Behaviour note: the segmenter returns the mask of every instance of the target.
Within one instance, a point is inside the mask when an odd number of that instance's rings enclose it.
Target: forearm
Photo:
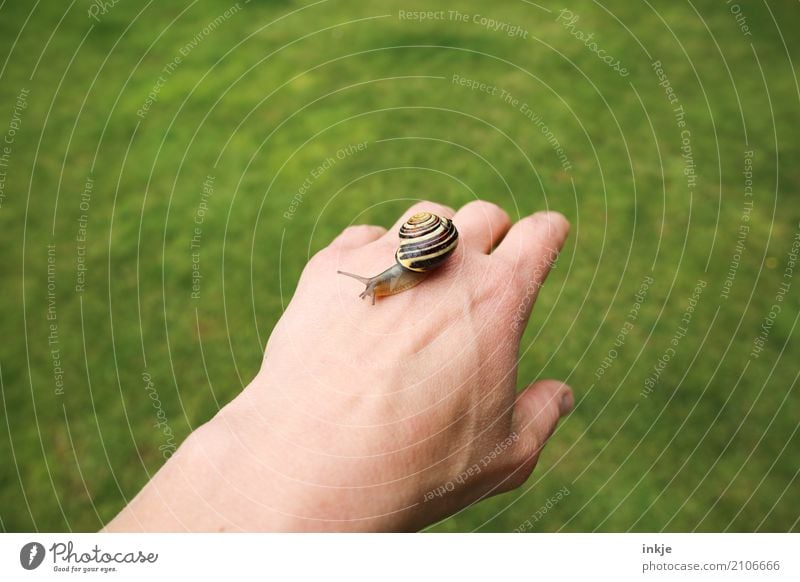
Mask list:
[[[368,486],[347,486],[348,477],[369,472],[369,459],[344,459],[335,466],[325,466],[312,460],[313,455],[302,456],[277,438],[270,445],[260,436],[259,449],[270,451],[270,455],[254,460],[252,448],[246,443],[253,419],[241,414],[241,404],[235,401],[210,421],[195,431],[132,501],[103,530],[107,532],[161,531],[166,532],[201,531],[378,531],[419,529],[412,516],[414,503],[400,503],[408,507],[386,512],[383,508],[386,496],[398,496],[391,484]]]
[[[212,435],[216,432],[214,420],[195,430],[136,496],[103,530],[107,532],[161,531],[218,531],[231,529],[230,519],[225,515],[225,508],[220,505],[219,453],[230,445],[225,442],[220,442]]]

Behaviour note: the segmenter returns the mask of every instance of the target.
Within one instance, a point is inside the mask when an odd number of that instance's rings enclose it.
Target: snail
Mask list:
[[[396,263],[378,275],[370,278],[341,271],[337,273],[356,279],[367,286],[359,296],[363,299],[371,295],[373,306],[376,297],[392,295],[405,291],[417,285],[433,270],[440,266],[456,249],[458,242],[458,231],[451,220],[428,212],[421,212],[413,215],[402,225],[399,231],[401,242],[395,254]]]

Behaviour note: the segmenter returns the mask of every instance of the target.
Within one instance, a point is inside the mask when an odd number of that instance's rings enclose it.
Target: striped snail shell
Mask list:
[[[367,286],[359,296],[363,299],[371,295],[373,305],[376,297],[396,294],[416,286],[433,270],[442,265],[458,246],[458,232],[452,220],[427,212],[420,212],[410,217],[400,228],[399,235],[401,242],[395,254],[396,263],[380,274],[370,278],[341,271],[337,273],[359,280]]]
[[[439,266],[450,256],[457,246],[458,242],[458,232],[451,220],[428,212],[421,212],[412,216],[400,227],[399,236],[402,241],[396,252],[395,258],[400,265],[409,270],[417,272],[427,272]]]

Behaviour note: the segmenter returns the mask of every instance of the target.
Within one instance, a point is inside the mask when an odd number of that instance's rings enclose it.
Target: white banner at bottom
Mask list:
[[[800,534],[4,534],[0,536],[0,580],[160,580],[170,578],[185,580],[194,575],[203,580],[277,580],[420,581],[440,578],[450,580],[577,580],[581,577],[606,580],[734,580],[800,581]]]

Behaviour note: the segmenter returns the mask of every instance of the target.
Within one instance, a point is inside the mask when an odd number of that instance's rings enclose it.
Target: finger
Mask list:
[[[459,232],[460,239],[465,246],[483,253],[489,253],[503,238],[511,227],[511,220],[505,211],[495,204],[477,199],[465,205],[454,215],[453,220]]]
[[[521,333],[525,328],[539,292],[566,239],[569,229],[569,223],[561,214],[554,212],[538,212],[515,223],[491,257],[511,264],[511,277],[509,281],[515,282],[515,287],[509,297],[518,299],[512,327]]]
[[[382,227],[373,225],[353,225],[344,229],[332,242],[330,246],[341,250],[358,248],[366,245],[378,239],[386,233],[386,229]]]
[[[530,385],[518,396],[513,410],[512,429],[519,439],[519,450],[523,459],[536,461],[542,449],[554,431],[560,418],[569,413],[574,404],[574,397],[569,386],[559,381],[553,380],[541,380]]]
[[[388,231],[384,238],[390,237],[392,241],[395,241],[399,230],[403,223],[407,221],[410,217],[419,212],[428,212],[448,218],[452,218],[454,214],[453,208],[436,203],[424,201],[413,204]]]
[[[513,225],[503,241],[496,250],[494,255],[510,260],[519,270],[522,277],[527,280],[535,276],[535,282],[541,284],[549,271],[550,265],[556,257],[563,246],[569,232],[570,225],[566,218],[558,212],[538,212],[522,219]]]

